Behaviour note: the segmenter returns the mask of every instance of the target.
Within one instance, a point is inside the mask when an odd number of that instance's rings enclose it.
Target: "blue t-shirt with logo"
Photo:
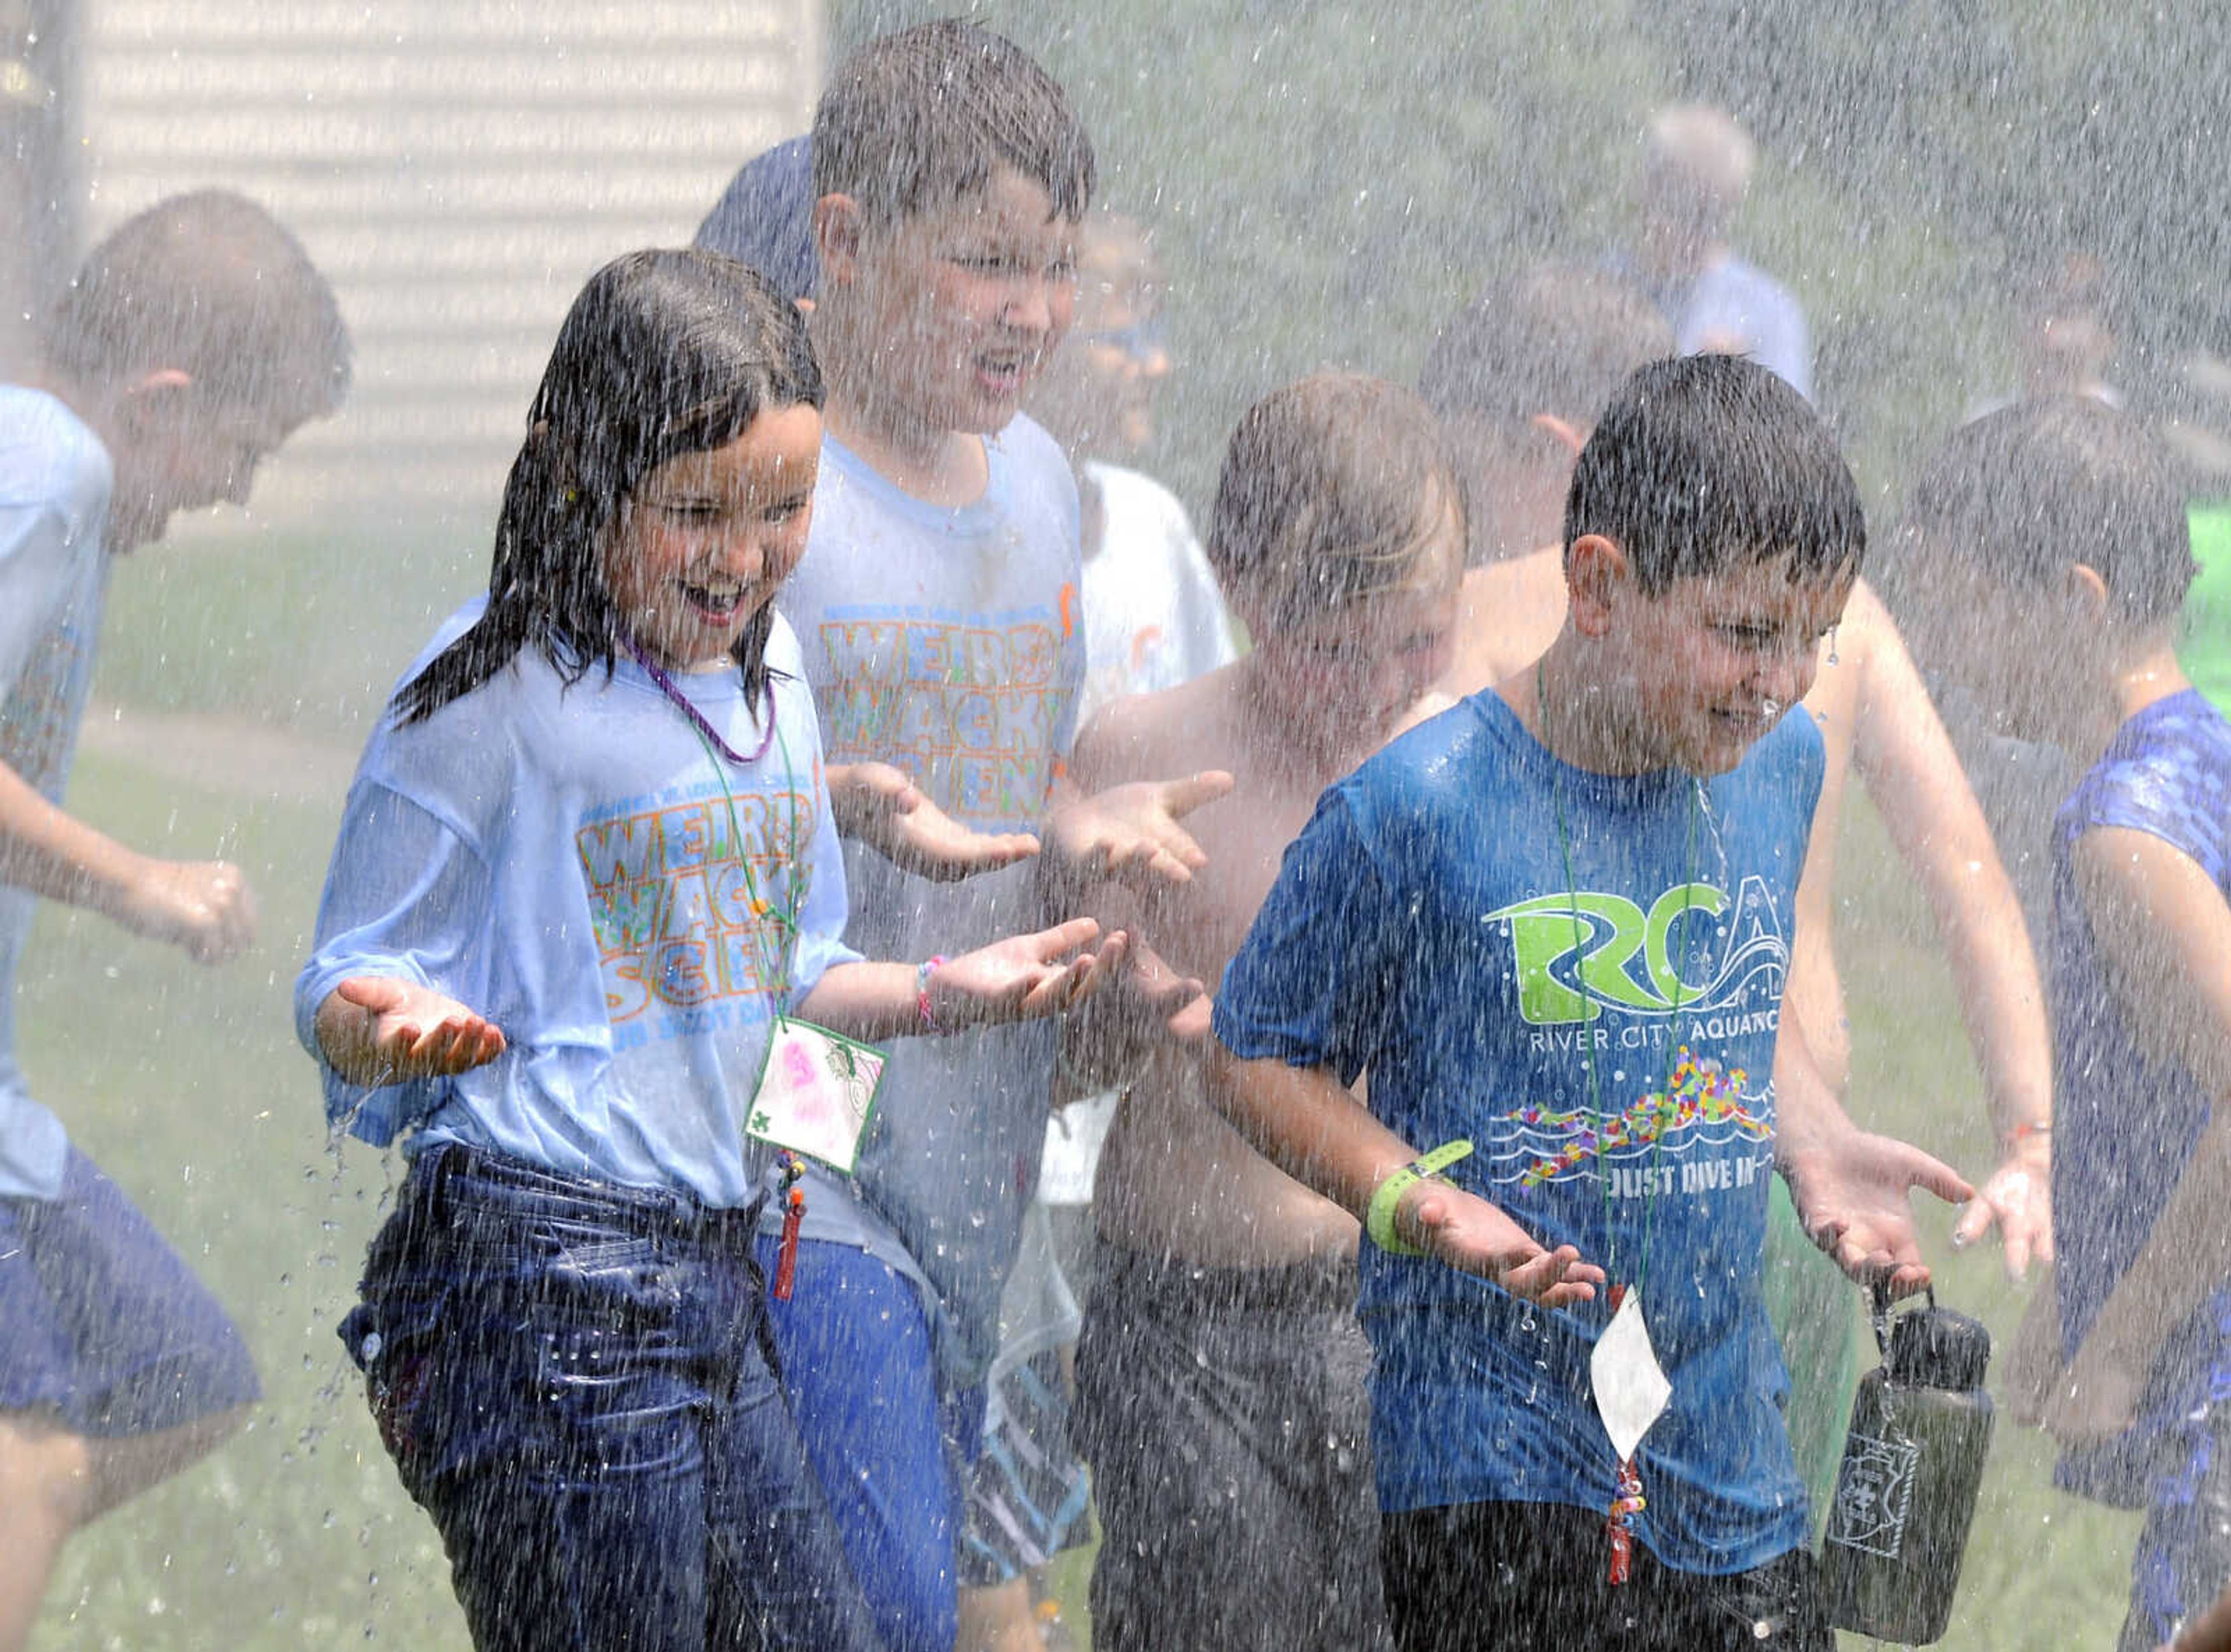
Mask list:
[[[1771,1075],[1798,881],[1823,770],[1822,742],[1808,716],[1786,717],[1732,773],[1704,782],[1674,770],[1613,778],[1555,759],[1490,691],[1400,738],[1324,796],[1225,975],[1214,1011],[1217,1036],[1237,1055],[1366,1075],[1372,1112],[1421,1151],[1463,1137],[1478,1150],[1447,1173],[1549,1244],[1572,1243],[1619,1282],[1636,1286],[1673,1397],[1638,1453],[1646,1500],[1636,1534],[1665,1565],[1722,1575],[1752,1568],[1807,1541],[1807,1514],[1781,1415],[1787,1384],[1760,1284],[1776,1109]],[[1607,1300],[1549,1313],[1435,1262],[1389,1255],[1364,1246],[1359,1313],[1374,1346],[1374,1441],[1381,1506],[1391,1512],[1488,1500],[1539,1501],[1607,1510],[1618,1468],[1592,1397],[1588,1358],[1610,1312]]]

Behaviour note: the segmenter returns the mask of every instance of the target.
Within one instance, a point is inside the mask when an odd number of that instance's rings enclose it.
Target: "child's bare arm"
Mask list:
[[[1917,1186],[1955,1204],[1972,1199],[1976,1191],[1948,1166],[1903,1141],[1860,1131],[1851,1121],[1814,1067],[1801,1029],[1794,1016],[1784,1016],[1778,1032],[1774,1076],[1776,1101],[1775,1157],[1805,1231],[1849,1275],[1862,1282],[1885,1281],[1897,1295],[1919,1291],[1930,1282],[1909,1199]]]
[[[2231,908],[2203,868],[2166,841],[2137,829],[2100,827],[2082,835],[2073,853],[2077,885],[2111,991],[2143,1048],[2182,1065],[2214,1097],[2231,1099]],[[2212,1291],[2231,1278],[2231,1106],[2220,1100],[2167,1204],[2154,1222],[2147,1242],[2104,1305],[2047,1406],[2047,1424],[2064,1438],[2082,1439],[2118,1432],[2131,1420],[2143,1384],[2166,1339]]]
[[[1031,834],[986,834],[965,826],[928,799],[901,769],[883,762],[828,765],[825,771],[832,815],[840,836],[864,842],[902,869],[936,881],[954,881],[1003,868],[1038,854],[1038,840]]]
[[[394,977],[361,976],[342,980],[319,1006],[314,1025],[320,1055],[339,1076],[351,1084],[369,1087],[462,1073],[495,1060],[507,1047],[503,1034],[491,1023],[456,1000],[411,981]]]
[[[254,937],[255,904],[240,869],[226,862],[181,862],[156,860],[129,849],[54,805],[5,765],[0,763],[0,880],[43,897],[97,911],[144,938],[180,946],[198,962],[223,962],[239,953]]]
[[[1377,1120],[1328,1068],[1299,1068],[1274,1059],[1242,1061],[1212,1041],[1204,1061],[1209,1098],[1249,1143],[1285,1172],[1363,1220],[1379,1184],[1420,1155]],[[1591,1299],[1605,1274],[1568,1245],[1551,1251],[1527,1234],[1497,1206],[1447,1184],[1428,1179],[1408,1188],[1395,1208],[1394,1229],[1403,1239],[1449,1266],[1487,1278],[1515,1295],[1555,1307]]]
[[[2002,1159],[1955,1231],[1956,1243],[1976,1240],[1998,1223],[2009,1271],[2019,1278],[2030,1255],[2052,1261],[2049,1152],[2052,1083],[2050,1037],[2037,965],[2019,902],[1979,805],[1903,642],[1878,600],[1862,588],[1853,593],[1866,629],[1854,731],[1856,760],[1867,789],[1906,862],[1921,875],[1950,956],[1969,1036],[1981,1064]]]
[[[1123,967],[1127,939],[1120,933],[1109,936],[1096,951],[1087,950],[1101,932],[1091,919],[1078,919],[1031,934],[1010,938],[937,965],[925,977],[917,965],[901,963],[850,963],[830,968],[797,1007],[801,1017],[870,1042],[980,1024],[1030,1020],[1062,1013],[1081,1002]]]

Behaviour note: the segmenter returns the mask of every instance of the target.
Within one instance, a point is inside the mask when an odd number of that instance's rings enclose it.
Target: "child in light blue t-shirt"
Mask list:
[[[754,272],[709,252],[643,252],[617,260],[591,281],[563,325],[507,488],[488,596],[456,617],[400,688],[352,785],[295,1010],[301,1039],[323,1063],[329,1118],[378,1143],[407,1131],[411,1167],[343,1331],[405,1486],[441,1527],[476,1645],[537,1646],[557,1623],[567,1644],[679,1648],[732,1645],[740,1623],[763,1646],[879,1647],[766,1352],[766,1305],[751,1247],[775,1153],[763,1142],[781,1049],[857,1066],[859,1052],[794,1043],[799,1021],[864,1040],[1046,1015],[1073,1003],[1121,949],[1077,953],[1096,931],[1085,920],[919,965],[863,962],[841,939],[847,906],[814,711],[796,642],[772,602],[805,549],[821,446],[821,380],[798,312]],[[812,1204],[792,1170],[785,1204]]]

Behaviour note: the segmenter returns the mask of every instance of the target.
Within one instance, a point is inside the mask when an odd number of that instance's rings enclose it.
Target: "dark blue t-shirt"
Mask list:
[[[2231,900],[2231,725],[2195,690],[2160,700],[2131,718],[2057,813],[2053,839],[2055,887],[2051,998],[2056,1042],[2055,1144],[2053,1169],[2058,1290],[2066,1349],[2071,1358],[2098,1311],[2146,1242],[2211,1114],[2208,1094],[2173,1055],[2150,1055],[2137,1039],[2102,971],[2091,926],[2073,881],[2073,849],[2084,833],[2102,827],[2148,832],[2193,860]]]
[[[1550,1246],[1569,1242],[1620,1282],[1639,1282],[1646,1319],[1674,1396],[1639,1454],[1647,1506],[1637,1535],[1667,1565],[1698,1573],[1743,1571],[1806,1543],[1808,1519],[1781,1415],[1787,1382],[1759,1287],[1776,1112],[1771,1074],[1798,881],[1823,769],[1822,742],[1808,716],[1788,716],[1732,773],[1704,783],[1676,771],[1607,778],[1555,760],[1490,691],[1399,739],[1324,796],[1226,973],[1215,1007],[1216,1034],[1236,1055],[1367,1074],[1372,1112],[1421,1151],[1462,1136],[1478,1150],[1448,1173]],[[1610,1311],[1605,1300],[1547,1313],[1438,1262],[1390,1255],[1364,1245],[1360,1312],[1374,1348],[1374,1439],[1381,1506],[1391,1512],[1484,1500],[1539,1501],[1607,1510],[1617,1465],[1592,1398],[1587,1360]]]

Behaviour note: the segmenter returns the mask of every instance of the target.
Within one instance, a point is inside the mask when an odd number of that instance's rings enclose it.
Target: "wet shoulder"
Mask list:
[[[1527,791],[1529,737],[1514,713],[1492,690],[1483,690],[1426,719],[1390,741],[1335,787],[1368,836],[1398,836],[1405,842],[1434,841],[1460,820],[1476,820],[1483,812],[1502,808]]]
[[[21,386],[0,385],[0,507],[12,510],[49,508],[63,520],[72,539],[100,530],[106,515],[113,477],[112,461],[96,434],[61,400],[48,393]]]

